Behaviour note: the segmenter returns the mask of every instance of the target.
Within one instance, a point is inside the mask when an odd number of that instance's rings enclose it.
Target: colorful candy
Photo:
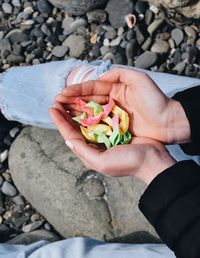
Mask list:
[[[81,109],[83,113],[79,116],[73,117],[73,119],[80,124],[81,131],[83,135],[89,142],[96,143],[104,143],[107,148],[120,144],[125,144],[129,143],[131,139],[131,135],[128,130],[129,126],[129,118],[127,112],[126,112],[115,104],[114,100],[110,99],[108,104],[104,105],[101,105],[92,101],[87,103],[79,98],[74,101],[80,110]]]

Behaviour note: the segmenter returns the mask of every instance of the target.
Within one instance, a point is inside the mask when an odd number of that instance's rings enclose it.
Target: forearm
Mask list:
[[[167,169],[156,177],[150,184],[140,200],[139,207],[143,214],[154,227],[157,232],[162,239],[175,253],[179,258],[195,258],[200,257],[200,253],[198,241],[198,237],[200,229],[200,221],[199,217],[200,211],[199,201],[200,187],[200,169],[198,165],[192,161],[182,161]]]

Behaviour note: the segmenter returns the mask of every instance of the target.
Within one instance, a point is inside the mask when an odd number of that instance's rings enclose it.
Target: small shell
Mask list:
[[[133,14],[128,14],[125,18],[127,25],[131,30],[135,25],[137,20],[135,15]]]

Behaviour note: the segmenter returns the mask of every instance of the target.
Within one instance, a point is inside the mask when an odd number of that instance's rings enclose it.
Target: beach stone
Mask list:
[[[175,41],[176,45],[177,46],[181,45],[180,44],[183,40],[184,36],[183,31],[177,28],[176,28],[172,30],[171,35],[173,40]]]
[[[106,21],[107,15],[105,11],[101,9],[95,9],[97,10],[90,11],[86,13],[87,18],[89,23],[95,22],[102,23]]]
[[[15,183],[19,190],[40,214],[44,216],[47,220],[63,237],[84,236],[102,240],[119,241],[125,240],[130,242],[134,236],[138,236],[138,232],[145,232],[146,240],[148,243],[156,235],[154,230],[141,213],[138,208],[138,201],[146,186],[133,177],[116,178],[108,177],[87,169],[83,164],[68,148],[64,143],[63,139],[57,131],[41,129],[34,127],[25,127],[15,140],[11,147],[9,155],[9,164],[10,172]]]
[[[6,14],[11,14],[12,12],[12,6],[8,3],[3,3],[2,6],[3,12]]]
[[[52,53],[53,55],[57,57],[61,57],[65,56],[66,52],[67,54],[68,48],[67,46],[57,46],[53,48]]]
[[[125,18],[126,15],[133,12],[133,2],[129,0],[117,1],[119,0],[109,0],[107,6],[106,5],[106,10],[109,16],[109,20],[113,27],[116,28],[122,27],[125,26],[126,23]]]
[[[52,11],[52,7],[48,1],[44,0],[38,0],[37,2],[37,6],[38,10],[42,13],[45,13],[50,14]]]
[[[189,18],[199,19],[200,17],[200,0],[193,1],[191,0],[144,0],[146,1],[153,5],[162,9],[163,9],[163,7],[167,10],[172,9],[172,10],[174,9],[177,13]]]
[[[16,7],[20,7],[21,5],[21,4],[20,0],[12,0],[12,5]]]
[[[196,39],[197,33],[191,26],[185,26],[184,29],[185,32],[188,36],[189,37]]]
[[[16,189],[13,185],[6,181],[4,181],[1,187],[1,191],[6,195],[12,197],[16,195],[17,194],[17,190]]]
[[[52,4],[69,13],[76,15],[81,15],[86,13],[87,11],[92,10],[102,5],[106,0],[97,0],[99,1],[93,0],[56,0],[49,0]]]
[[[29,36],[22,31],[21,29],[13,29],[4,37],[10,39],[11,42],[14,43],[18,43],[25,42],[29,40]]]
[[[158,58],[157,53],[152,52],[148,51],[145,51],[144,53],[137,57],[136,62],[135,60],[135,65],[136,67],[146,69],[152,66],[153,65],[154,65]]]
[[[163,40],[156,40],[152,47],[151,46],[151,51],[156,53],[163,54],[168,52],[170,47],[168,42]]]
[[[69,53],[70,57],[80,57],[80,56],[83,52],[85,49],[85,39],[80,35],[75,35],[74,34],[70,35],[63,43],[63,47],[64,46],[69,48]]]
[[[27,233],[35,230],[39,228],[43,223],[43,221],[36,221],[34,222],[33,222],[29,224],[23,226],[22,228],[23,232]]]

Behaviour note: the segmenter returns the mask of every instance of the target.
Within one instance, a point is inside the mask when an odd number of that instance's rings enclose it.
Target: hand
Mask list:
[[[106,150],[98,148],[99,145],[94,145],[87,143],[81,133],[79,128],[76,123],[72,120],[70,115],[66,112],[64,106],[57,102],[56,101],[53,106],[49,111],[50,115],[58,128],[66,143],[88,168],[110,176],[136,176],[141,180],[148,184],[160,173],[167,168],[171,166],[176,162],[170,155],[164,146],[160,143],[151,139],[137,137],[133,138],[132,143],[127,145],[119,145]]]
[[[140,137],[147,137],[166,143],[185,143],[190,141],[190,126],[184,111],[180,103],[167,97],[150,78],[147,74],[130,69],[117,68],[112,70],[100,78],[100,81],[91,81],[72,86],[69,86],[63,90],[62,94],[57,96],[56,100],[62,103],[65,103],[73,115],[79,114],[79,111],[73,102],[76,97],[79,97],[88,101],[92,100],[102,104],[107,103],[109,97],[113,98],[115,102],[129,113],[130,121],[130,130],[133,135]]]

